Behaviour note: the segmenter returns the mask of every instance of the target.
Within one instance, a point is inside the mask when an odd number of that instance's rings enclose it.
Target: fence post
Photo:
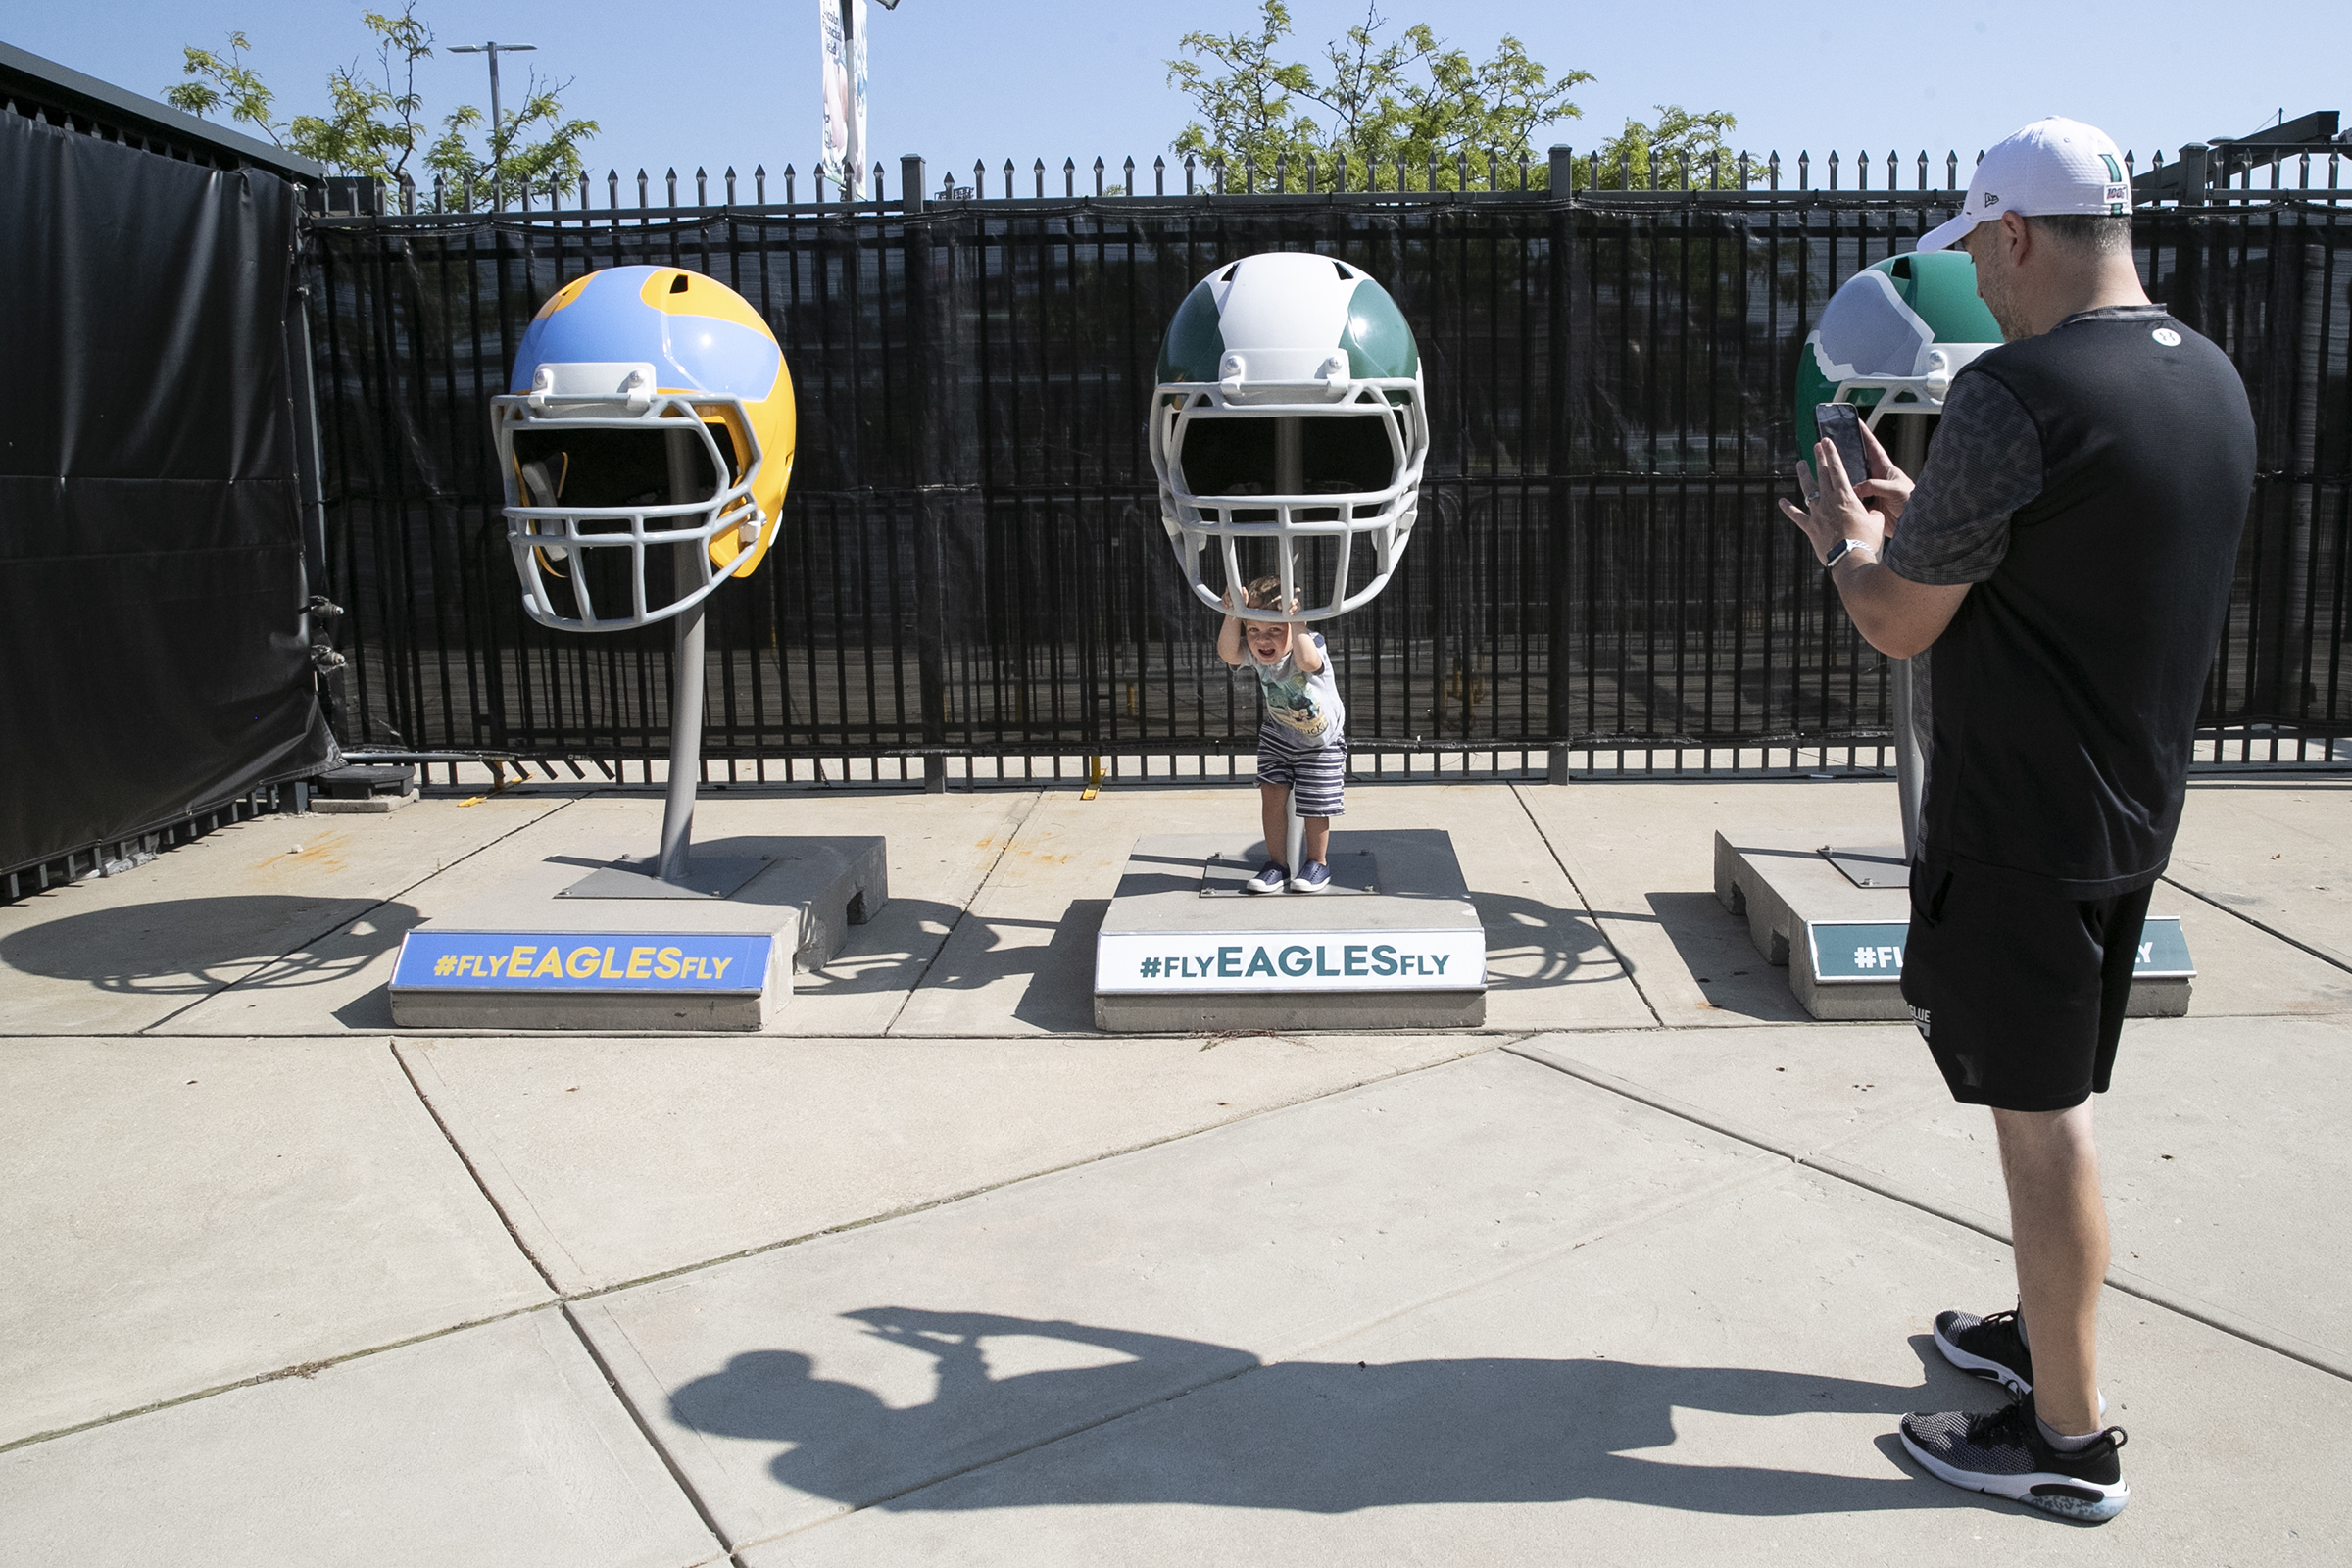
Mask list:
[[[937,509],[946,503],[935,491],[941,477],[936,460],[940,365],[936,311],[932,297],[932,244],[925,224],[902,225],[904,299],[910,368],[910,468],[913,496],[915,600],[918,692],[925,793],[945,794],[948,776],[947,758],[936,749],[946,745],[943,523]],[[902,212],[910,218],[922,214],[926,168],[921,158],[903,157]]]
[[[1570,312],[1569,267],[1573,251],[1573,149],[1561,144],[1549,149],[1549,197],[1552,207],[1548,252],[1548,294],[1549,347],[1547,376],[1550,438],[1546,457],[1547,490],[1544,565],[1547,582],[1547,649],[1545,670],[1546,785],[1569,784],[1569,760],[1572,620],[1570,610],[1571,512],[1568,481]]]
[[[2180,181],[2179,204],[2183,207],[2207,205],[2211,175],[2210,147],[2205,143],[2186,143],[2180,148],[2177,166]]]

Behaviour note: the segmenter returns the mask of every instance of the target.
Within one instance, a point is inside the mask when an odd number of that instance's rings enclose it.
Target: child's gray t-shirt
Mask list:
[[[1319,634],[1307,633],[1323,656],[1322,666],[1310,674],[1299,669],[1293,650],[1275,663],[1263,663],[1245,646],[1249,666],[1257,676],[1264,701],[1265,720],[1282,740],[1304,750],[1341,744],[1344,739],[1346,711],[1333,676],[1333,663],[1324,638]]]

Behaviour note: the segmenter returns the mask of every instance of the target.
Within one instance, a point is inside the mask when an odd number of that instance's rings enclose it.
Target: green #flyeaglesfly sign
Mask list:
[[[1286,936],[1260,931],[1234,933],[1102,933],[1098,938],[1096,988],[1099,993],[1202,992],[1264,993],[1306,991],[1461,991],[1485,989],[1485,934],[1477,930],[1429,930],[1312,931]]]
[[[1822,984],[1900,982],[1908,926],[1906,922],[1807,922],[1806,931],[1815,977]],[[2147,916],[2133,964],[2135,979],[2194,978],[2195,972],[2178,916]]]

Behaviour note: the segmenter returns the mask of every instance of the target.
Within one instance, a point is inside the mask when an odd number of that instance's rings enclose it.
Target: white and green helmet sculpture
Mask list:
[[[1388,291],[1360,270],[1325,255],[1286,252],[1256,255],[1221,267],[1198,284],[1179,307],[1161,347],[1149,431],[1165,527],[1193,592],[1211,607],[1224,608],[1223,586],[1274,574],[1298,612],[1244,611],[1244,619],[1325,620],[1365,604],[1384,587],[1409,540],[1430,438],[1417,345]],[[1214,555],[1219,569],[1204,581],[1204,558]]]
[[[1841,402],[1864,408],[1864,418],[1890,448],[1894,445],[1882,422],[1891,416],[1939,416],[1952,378],[1968,364],[2002,341],[1998,325],[1977,293],[1973,262],[1964,251],[1894,256],[1855,273],[1833,295],[1799,355],[1794,415],[1798,454],[1809,463],[1817,438],[1815,405]]]

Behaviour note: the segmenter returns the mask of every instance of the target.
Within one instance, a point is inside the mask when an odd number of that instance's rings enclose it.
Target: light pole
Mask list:
[[[492,190],[494,204],[503,204],[503,120],[501,103],[498,59],[500,52],[534,52],[536,46],[529,44],[507,44],[491,41],[481,45],[452,46],[450,53],[480,53],[488,56],[492,114],[491,147]]]

